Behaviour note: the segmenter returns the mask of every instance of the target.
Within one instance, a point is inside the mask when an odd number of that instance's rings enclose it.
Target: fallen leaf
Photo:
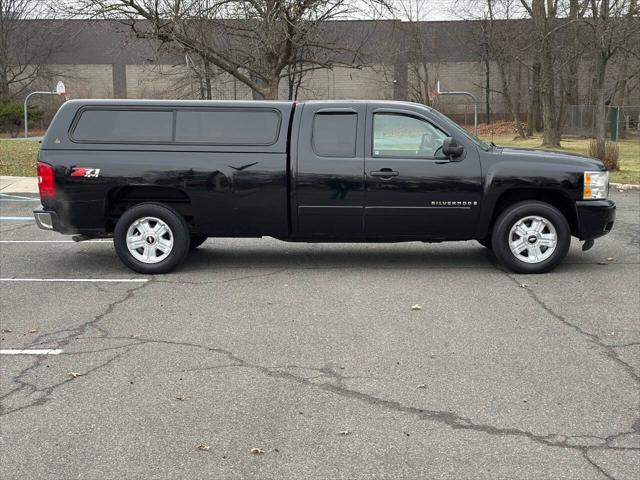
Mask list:
[[[257,455],[263,454],[266,452],[261,448],[252,448],[250,451],[250,453]]]
[[[78,372],[69,372],[68,375],[74,378],[76,378],[80,376],[83,376],[83,374]]]
[[[345,436],[350,434],[351,432],[348,430],[342,430],[344,431],[340,431],[339,434]]]
[[[426,389],[427,387],[427,385],[425,384],[421,384],[417,386],[417,389]]]
[[[210,446],[206,444],[202,443],[196,446],[196,449],[203,451],[208,451],[210,450]]]
[[[521,283],[523,284],[519,284],[519,287],[524,288],[528,288],[528,284]]]
[[[422,306],[418,304],[414,304],[416,305],[411,306],[411,310],[417,311],[418,310],[422,310]]]

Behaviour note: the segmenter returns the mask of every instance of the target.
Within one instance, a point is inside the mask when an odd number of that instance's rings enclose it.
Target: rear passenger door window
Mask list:
[[[314,117],[312,136],[312,144],[314,152],[319,156],[324,157],[355,157],[356,152],[357,124],[358,116],[356,112],[350,113],[318,113]]]
[[[133,110],[99,109],[87,110],[82,112],[80,117],[76,124],[72,134],[74,140],[82,142],[105,143],[133,143],[172,142],[173,112],[169,110]]]

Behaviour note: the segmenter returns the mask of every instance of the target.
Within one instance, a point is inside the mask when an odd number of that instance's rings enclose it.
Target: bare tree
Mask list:
[[[251,88],[257,98],[277,99],[280,80],[286,77],[288,66],[303,65],[298,74],[318,68],[331,68],[337,65],[353,66],[358,64],[363,43],[355,45],[344,36],[338,25],[330,25],[327,21],[355,16],[365,8],[370,12],[386,8],[386,0],[363,0],[356,2],[344,0],[85,0],[73,0],[67,5],[80,15],[111,19],[127,23],[139,37],[155,39],[164,44],[176,47],[229,74]],[[366,40],[366,35],[358,38]]]
[[[466,17],[476,19],[470,29],[471,41],[464,39],[472,48],[483,67],[484,83],[476,86],[483,89],[486,103],[485,109],[488,123],[491,119],[491,93],[497,93],[502,97],[505,107],[514,120],[517,133],[522,138],[527,137],[521,122],[522,82],[522,70],[528,68],[529,47],[532,42],[526,26],[520,17],[515,21],[512,17],[518,17],[518,11],[514,6],[519,5],[519,0],[458,0],[455,5],[464,12]],[[492,82],[492,75],[496,70],[498,74],[498,82]]]
[[[524,56],[528,46],[528,39],[521,32],[523,26],[521,22],[511,20],[513,4],[513,0],[501,0],[499,11],[503,19],[497,21],[494,6],[495,0],[486,0],[487,10],[486,9],[487,27],[490,32],[488,36],[488,57],[494,61],[499,73],[501,89],[500,91],[508,110],[514,121],[519,138],[527,138],[521,120],[521,105],[522,69],[525,64]]]
[[[615,91],[608,92],[606,84],[611,63],[617,56],[621,56],[625,62],[629,60],[629,54],[640,55],[640,23],[638,17],[639,13],[637,0],[589,0],[588,15],[584,17],[583,21],[589,27],[587,31],[587,46],[594,59],[595,72],[593,85],[594,89],[595,119],[595,134],[598,152],[604,151],[606,136],[606,103],[609,103]]]
[[[557,86],[557,53],[554,47],[555,35],[557,31],[558,5],[559,0],[519,0],[533,21],[534,33],[534,44],[540,65],[540,74],[541,96],[543,123],[543,145],[554,146],[560,146],[561,130],[566,102],[566,97],[563,93],[563,85]],[[556,96],[559,88],[560,95]]]
[[[31,22],[46,17],[49,12],[44,2],[36,0],[0,0],[0,102],[4,103],[16,98],[21,98],[36,82],[53,77],[55,73],[47,64],[47,59],[59,46],[51,27],[40,21],[38,28],[26,28],[25,22]]]
[[[436,81],[435,75],[438,65],[434,61],[435,53],[424,23],[430,10],[431,0],[395,0],[393,3],[395,10],[403,20],[399,25],[400,33],[403,42],[401,54],[406,62],[409,76],[408,83],[408,95],[411,100],[430,106],[432,102],[431,94],[436,88]]]

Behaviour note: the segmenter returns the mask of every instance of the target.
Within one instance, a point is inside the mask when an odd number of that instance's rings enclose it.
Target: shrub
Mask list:
[[[0,103],[0,130],[4,132],[9,132],[12,137],[17,137],[23,124],[24,113],[22,104],[16,103]],[[43,117],[43,110],[36,106],[30,106],[28,109],[28,118],[29,122],[35,122],[39,120]]]
[[[590,140],[588,155],[602,160],[608,171],[617,171],[620,169],[619,160],[619,148],[617,143],[608,141],[603,144],[599,144],[595,139]]]

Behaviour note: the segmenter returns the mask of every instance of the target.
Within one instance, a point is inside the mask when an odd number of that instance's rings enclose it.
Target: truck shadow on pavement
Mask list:
[[[396,245],[373,245],[334,244],[304,249],[273,246],[226,249],[210,241],[202,247],[190,253],[182,267],[176,271],[181,273],[213,270],[220,268],[284,268],[292,270],[301,270],[319,268],[360,268],[431,269],[447,270],[454,269],[502,269],[491,252],[485,248],[462,244],[442,246],[431,248],[429,246],[408,248]],[[594,258],[584,258],[580,252],[570,252],[565,261],[557,269],[564,270],[585,270],[598,266]]]
[[[212,272],[227,269],[254,269],[265,268],[295,270],[330,269],[359,269],[452,270],[476,269],[504,271],[490,251],[472,242],[466,242],[432,245],[423,245],[412,243],[398,244],[274,244],[237,246],[219,244],[212,238],[199,248],[189,253],[185,262],[174,271],[178,274]],[[74,262],[70,263],[68,255],[50,255],[41,260],[47,265],[40,264],[38,271],[46,276],[68,276],[87,277],[134,274],[120,263],[112,247],[99,250],[80,244]],[[625,262],[630,263],[637,262],[637,258],[617,258],[614,264],[603,265],[603,257],[597,253],[583,253],[573,247],[567,257],[554,271],[568,273],[587,273]],[[20,275],[11,275],[8,270],[4,276],[40,276],[23,271]]]

